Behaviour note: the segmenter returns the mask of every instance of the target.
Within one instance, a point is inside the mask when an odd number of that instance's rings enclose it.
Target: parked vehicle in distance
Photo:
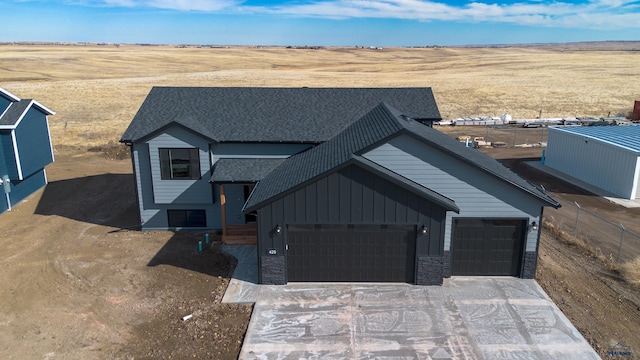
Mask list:
[[[538,123],[526,122],[521,126],[524,128],[537,128],[542,127],[542,124]]]

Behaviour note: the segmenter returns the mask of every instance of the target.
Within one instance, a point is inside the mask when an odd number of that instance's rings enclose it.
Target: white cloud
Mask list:
[[[577,28],[587,28],[611,26],[633,28],[640,28],[640,23],[636,20],[640,14],[637,1],[617,0],[600,0],[579,4],[560,2],[543,3],[539,1],[508,4],[473,2],[460,6],[455,6],[440,2],[424,0],[329,0],[327,1],[316,1],[300,4],[284,4],[270,8],[260,7],[244,7],[244,11],[265,12],[299,16],[337,18],[391,18],[429,21],[494,22]]]
[[[183,11],[193,11],[214,12],[237,6],[243,0],[63,0],[64,2],[75,5],[94,6],[119,7],[138,8],[154,8]],[[15,0],[18,1],[26,1],[24,0]],[[28,1],[35,1],[33,0],[25,0]]]
[[[214,12],[229,8],[237,5],[239,1],[229,0],[150,0],[146,1],[141,1],[146,6],[166,9],[170,9],[184,11],[197,11]]]
[[[133,0],[104,0],[104,3],[108,6],[128,7],[132,7],[137,5],[135,1]]]
[[[423,21],[444,21],[505,23],[573,28],[607,29],[616,28],[640,29],[640,2],[636,0],[593,0],[576,4],[559,0],[530,0],[517,3],[497,3],[492,0],[470,2],[463,5],[450,5],[441,0],[364,0],[284,0],[280,3],[263,6],[248,5],[244,0],[62,0],[69,3],[97,6],[156,8],[184,11],[219,12],[243,14],[249,13],[260,14],[276,14],[290,16],[339,19],[358,18],[376,18],[403,19]]]

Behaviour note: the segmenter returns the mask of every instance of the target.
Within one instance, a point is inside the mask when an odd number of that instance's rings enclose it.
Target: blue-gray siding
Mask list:
[[[36,108],[31,107],[24,116],[15,130],[15,135],[18,151],[22,176],[25,178],[39,171],[49,164],[53,162],[53,155],[47,122],[46,115]]]
[[[208,153],[209,149],[209,144],[205,139],[176,126],[168,129],[163,133],[151,139],[147,142],[149,151],[149,156],[151,167],[151,176],[153,187],[154,203],[159,204],[212,204],[212,194],[211,187],[208,181],[210,177],[210,170]],[[197,180],[184,179],[176,180],[161,180],[161,174],[159,152],[160,148],[199,148],[201,178]]]
[[[209,182],[212,165],[220,158],[284,158],[311,147],[307,144],[249,143],[245,144],[227,143],[213,144],[208,140],[178,126],[173,126],[144,142],[132,145],[132,152],[141,221],[143,229],[168,229],[167,210],[206,210],[207,228],[221,229],[220,186]],[[161,180],[159,152],[159,148],[199,148],[201,177],[197,180]],[[245,201],[243,184],[226,184],[225,188],[227,224],[245,223],[245,215],[241,210]]]
[[[4,97],[5,96],[0,95],[0,116],[6,111],[8,107],[8,106],[13,102]]]
[[[7,158],[5,153],[4,144],[5,138],[4,134],[10,132],[8,131],[0,131],[0,178],[4,175],[8,175],[8,169],[7,165],[9,161],[10,160],[14,161],[14,159],[12,158]]]
[[[640,172],[640,155],[636,152],[605,142],[572,133],[551,128],[549,132],[548,147],[546,151],[545,165],[626,199],[631,199],[640,197],[638,180]]]
[[[14,148],[12,134],[12,130],[7,131],[0,131],[0,147],[2,147],[2,151],[3,157],[1,158],[5,163],[4,169],[0,169],[4,171],[0,176],[4,175],[8,175],[12,180],[19,180],[16,158]]]
[[[454,200],[460,209],[460,214],[447,213],[444,238],[444,250],[450,250],[452,222],[453,217],[510,218],[520,218],[538,222],[542,204],[539,200],[515,187],[511,187],[503,181],[454,157],[409,136],[400,136],[366,153],[364,157],[400,175]],[[527,234],[526,251],[536,251],[537,239],[537,231],[532,231]]]
[[[195,203],[161,204],[155,203],[154,196],[154,190],[152,178],[152,168],[154,168],[159,178],[159,159],[156,154],[154,165],[150,162],[149,147],[147,143],[133,144],[132,154],[135,171],[135,177],[139,208],[142,228],[146,230],[161,229],[167,229],[168,225],[167,210],[205,210],[206,214],[207,228],[221,228],[219,201],[214,204],[212,191],[205,175],[202,180],[175,180],[175,182],[185,181],[192,184],[199,183],[209,188],[208,192],[203,195],[207,196],[208,202],[204,203],[204,199],[200,199]],[[205,167],[203,171],[207,171],[209,167]],[[176,197],[180,197],[179,193]]]
[[[22,180],[17,180],[11,181],[11,191],[9,195],[13,207],[41,188],[46,185],[46,174],[44,169],[40,169]],[[6,202],[6,197],[3,191],[0,190],[0,214],[8,209],[8,205]]]

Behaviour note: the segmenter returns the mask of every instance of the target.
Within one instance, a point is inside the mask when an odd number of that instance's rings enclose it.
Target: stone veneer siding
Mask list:
[[[536,275],[537,261],[537,252],[526,252],[524,256],[523,262],[524,262],[522,270],[521,278],[528,279],[534,279]]]
[[[450,278],[452,274],[451,273],[451,252],[449,251],[444,251],[443,258],[443,277],[446,278]]]
[[[417,257],[417,262],[416,285],[443,285],[443,256],[428,256],[426,257]]]
[[[282,285],[286,284],[285,263],[285,256],[261,256],[261,273],[262,275],[261,284],[274,285]]]

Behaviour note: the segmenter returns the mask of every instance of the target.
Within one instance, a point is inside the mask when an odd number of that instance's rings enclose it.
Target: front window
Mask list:
[[[168,223],[169,227],[173,228],[194,227],[206,227],[206,214],[205,210],[167,210],[168,219]]]
[[[168,148],[161,148],[159,150],[161,170],[161,180],[188,179],[200,179],[200,173],[199,150],[196,148]]]

